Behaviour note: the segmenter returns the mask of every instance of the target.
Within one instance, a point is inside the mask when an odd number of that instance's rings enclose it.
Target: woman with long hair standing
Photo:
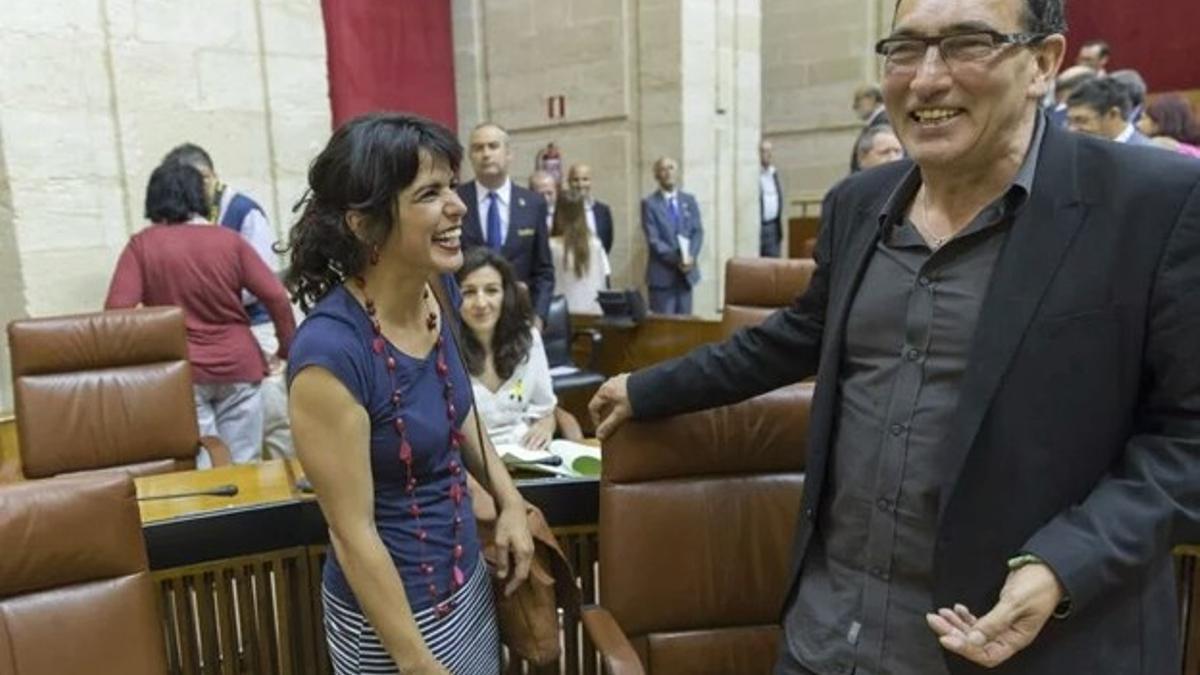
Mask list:
[[[597,297],[599,291],[606,288],[610,268],[608,258],[598,237],[588,229],[584,198],[578,191],[568,190],[559,193],[556,203],[549,242],[555,271],[555,295],[564,295],[569,311],[578,314],[602,314]]]
[[[440,304],[438,286],[444,284],[451,304],[458,302],[452,274],[462,264],[461,227],[466,208],[454,191],[463,149],[450,131],[416,116],[377,114],[356,118],[340,128],[313,163],[308,174],[309,197],[290,238],[291,262],[287,284],[308,315],[297,333],[289,363],[290,407],[296,449],[329,526],[332,549],[323,573],[323,594],[329,650],[337,675],[386,673],[495,674],[500,668],[498,632],[486,563],[482,559],[467,484],[468,471],[490,491],[500,509],[495,534],[500,556],[497,573],[510,593],[526,578],[533,550],[523,501],[489,443],[476,435],[469,380],[451,333],[455,307]]]
[[[105,302],[105,309],[170,305],[180,306],[184,311],[197,417],[201,435],[217,435],[228,445],[235,463],[250,463],[262,457],[263,407],[259,385],[269,368],[253,334],[242,298],[243,289],[251,292],[264,303],[274,324],[279,345],[277,357],[286,359],[295,325],[285,289],[251,246],[235,232],[209,223],[203,176],[191,166],[170,161],[154,169],[148,182],[144,212],[151,225],[132,237],[120,257]],[[205,452],[196,457],[197,467],[206,469],[212,462]]]

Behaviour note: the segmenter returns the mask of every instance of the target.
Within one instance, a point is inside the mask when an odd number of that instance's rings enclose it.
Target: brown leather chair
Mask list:
[[[197,450],[204,446],[216,464],[229,464],[229,450],[217,437],[199,437],[192,387],[183,311],[174,307],[158,307],[14,321],[8,327],[14,386],[19,453],[25,478],[43,478],[65,473],[102,469],[123,469],[138,476],[194,468]]]
[[[0,675],[57,675],[83,673],[98,675],[163,675],[167,669],[162,628],[154,585],[147,571],[147,558],[133,482],[128,475],[109,474],[25,482],[0,488],[0,594]]]
[[[778,623],[788,583],[788,571],[803,482],[811,385],[798,383],[739,404],[659,421],[627,423],[604,444],[599,516],[600,606],[586,609],[582,619],[609,672],[619,675],[740,675],[771,673],[781,635]]]
[[[726,337],[742,327],[759,324],[774,311],[791,304],[795,297],[807,289],[816,266],[812,259],[748,258],[731,258],[726,263],[724,307],[722,317],[722,332]]]

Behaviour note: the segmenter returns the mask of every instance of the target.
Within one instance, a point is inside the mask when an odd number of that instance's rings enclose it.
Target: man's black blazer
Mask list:
[[[548,242],[548,232],[546,227],[547,207],[546,201],[541,196],[514,183],[512,187],[508,229],[500,252],[513,266],[518,279],[527,285],[535,312],[544,319],[547,313],[554,287],[554,269]],[[463,249],[467,250],[485,244],[478,204],[476,181],[471,181],[457,187],[457,192],[468,208],[463,224]]]
[[[601,242],[606,253],[611,253],[613,242],[613,223],[611,211],[608,205],[597,200],[593,202],[593,211],[595,223],[596,233]]]
[[[1011,227],[981,308],[952,428],[945,437],[948,480],[942,492],[933,565],[935,606],[963,602],[979,614],[993,606],[1006,575],[1006,559],[1023,551],[1039,556],[1056,572],[1074,605],[1069,618],[1051,621],[1031,646],[992,672],[947,655],[951,673],[1157,675],[1178,672],[1178,616],[1170,551],[1177,542],[1199,541],[1200,503],[1200,163],[1154,148],[1131,147],[1047,127],[1031,197]],[[877,214],[913,163],[903,160],[849,177],[828,195],[816,255],[818,266],[808,291],[760,326],[630,377],[627,387],[636,417],[655,417],[730,403],[818,374],[811,414],[806,486],[795,546],[792,594],[823,500],[835,426],[846,315],[879,234]]]

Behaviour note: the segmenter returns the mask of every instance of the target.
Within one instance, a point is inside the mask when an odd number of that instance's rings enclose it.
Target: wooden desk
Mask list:
[[[177,494],[233,483],[240,489],[235,497],[189,497],[141,502],[144,538],[163,613],[170,674],[253,673],[264,675],[325,675],[331,672],[323,636],[320,591],[323,562],[328,548],[328,531],[316,500],[294,487],[303,470],[297,462],[277,460],[256,464],[135,478],[138,496]],[[597,559],[598,483],[595,479],[538,478],[516,482],[524,497],[543,511],[577,572],[586,602],[597,602],[595,567]],[[595,654],[582,638],[578,617],[564,617],[565,649],[561,673],[595,672],[581,665]],[[559,674],[558,664],[549,669]]]
[[[135,479],[138,498],[194,492],[228,484],[237,485],[238,493],[231,497],[218,496],[184,497],[143,501],[139,503],[143,524],[208,514],[214,511],[242,509],[296,500],[300,495],[295,486],[297,476],[290,463],[282,460],[273,460],[255,464],[226,466],[200,471],[190,471],[146,476]]]

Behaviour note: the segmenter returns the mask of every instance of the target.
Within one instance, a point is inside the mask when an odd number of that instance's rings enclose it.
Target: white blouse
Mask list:
[[[570,313],[600,315],[602,311],[597,298],[598,291],[606,289],[606,278],[611,272],[610,263],[601,243],[595,235],[589,239],[589,266],[583,277],[575,276],[573,260],[568,264],[562,237],[551,237],[549,242],[555,273],[555,282],[554,295],[564,295]]]
[[[475,399],[476,413],[480,416],[491,440],[497,446],[508,443],[520,444],[532,423],[552,413],[557,404],[544,347],[540,334],[536,329],[531,328],[532,342],[526,359],[517,366],[510,377],[494,392],[475,377],[471,378]]]

